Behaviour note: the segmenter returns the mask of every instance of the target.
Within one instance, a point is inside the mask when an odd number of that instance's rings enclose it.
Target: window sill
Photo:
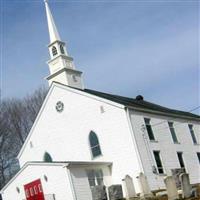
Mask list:
[[[199,146],[200,144],[200,143],[192,143],[196,146]]]
[[[164,173],[162,174],[156,174],[159,176],[163,176],[161,177],[166,176],[168,175]]]
[[[153,143],[158,143],[158,141],[156,140],[148,140]]]
[[[174,144],[182,144],[179,142],[174,142]]]
[[[99,154],[101,155],[98,155],[94,157],[92,155],[92,160],[94,160],[98,158],[103,156],[103,154]]]

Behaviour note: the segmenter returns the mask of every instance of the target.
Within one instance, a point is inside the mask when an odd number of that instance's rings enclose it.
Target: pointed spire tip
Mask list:
[[[61,40],[55,24],[54,20],[52,15],[48,4],[48,0],[44,0],[45,4],[47,19],[49,32],[50,38],[50,43],[52,43],[57,40],[61,41],[59,40]]]

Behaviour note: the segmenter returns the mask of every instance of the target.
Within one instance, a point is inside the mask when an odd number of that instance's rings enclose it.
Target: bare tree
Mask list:
[[[45,87],[41,87],[37,90],[31,95],[26,96],[26,97],[23,102],[25,106],[24,113],[26,115],[27,119],[27,121],[31,122],[31,127],[33,123],[34,122],[39,110],[39,109],[41,106],[47,93],[47,89]]]
[[[16,155],[16,153],[14,149],[19,146],[19,142],[17,145],[17,137],[14,136],[16,135],[12,135],[9,129],[8,114],[7,109],[6,102],[3,101],[0,106],[0,111],[1,109],[0,116],[0,178],[1,176],[0,183],[0,187],[5,184],[8,176],[10,176],[9,172],[11,171],[11,165],[13,162]],[[10,171],[9,169],[10,167]]]
[[[9,99],[5,99],[1,101],[0,108],[0,188],[11,178],[18,169],[18,163],[16,157],[27,136],[41,106],[47,92],[47,88],[42,87],[37,90],[31,95],[29,95],[22,99],[15,99],[17,98]]]

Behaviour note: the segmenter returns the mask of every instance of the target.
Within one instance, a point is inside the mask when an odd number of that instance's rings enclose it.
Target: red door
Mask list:
[[[26,200],[45,200],[44,197],[44,195],[41,182],[40,179],[38,179],[25,185],[24,186],[25,193],[26,197]]]

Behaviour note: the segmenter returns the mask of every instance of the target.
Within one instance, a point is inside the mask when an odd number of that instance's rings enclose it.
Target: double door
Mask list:
[[[36,180],[31,182],[25,185],[24,186],[25,193],[26,197],[26,200],[45,200],[43,191],[41,181],[42,180],[38,179]]]

